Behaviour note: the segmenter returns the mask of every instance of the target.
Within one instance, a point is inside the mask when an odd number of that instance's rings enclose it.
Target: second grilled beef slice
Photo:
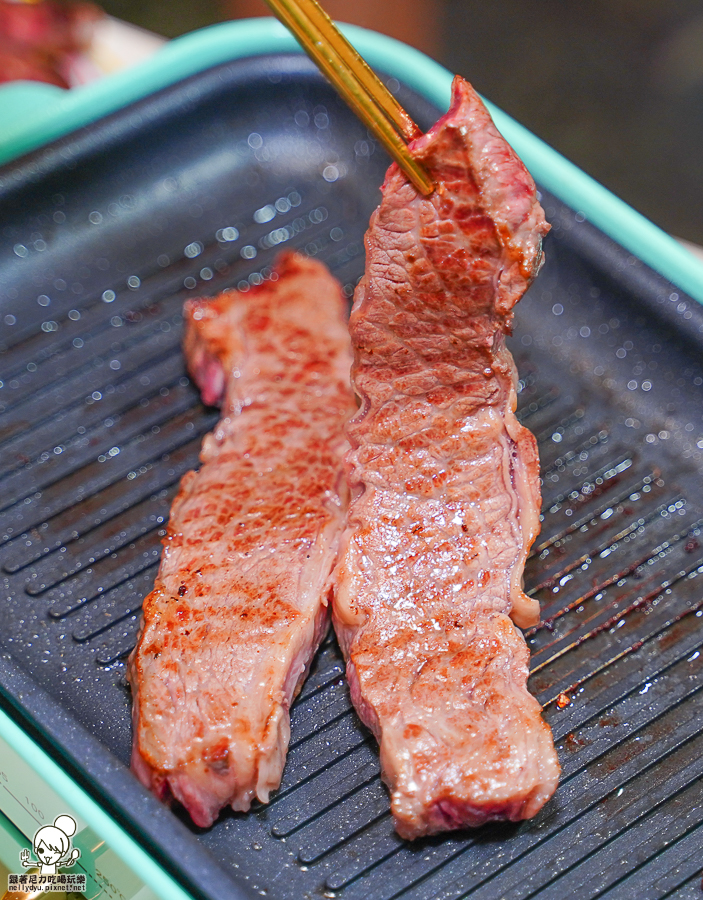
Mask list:
[[[457,77],[450,112],[412,146],[440,189],[427,199],[418,195],[395,165],[390,168],[366,238],[366,275],[357,289],[350,325],[355,358],[351,376],[362,407],[349,426],[351,503],[335,585],[333,620],[346,660],[353,705],[380,742],[382,775],[390,790],[396,829],[406,838],[503,819],[516,820],[533,816],[556,790],[559,768],[550,732],[536,700],[526,690],[529,651],[518,628],[536,624],[540,607],[520,589],[525,558],[539,528],[539,466],[535,438],[514,418],[516,370],[503,338],[510,328],[513,307],[540,268],[542,235],[548,230],[530,175],[497,131],[476,93]]]

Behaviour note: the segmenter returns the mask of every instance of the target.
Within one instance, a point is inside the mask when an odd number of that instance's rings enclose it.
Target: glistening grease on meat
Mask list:
[[[186,304],[185,354],[206,403],[222,402],[223,416],[213,433],[204,438],[199,471],[185,475],[171,512],[161,565],[153,592],[144,600],[142,632],[128,669],[133,692],[134,735],[132,765],[142,782],[164,799],[172,795],[185,805],[197,826],[209,826],[225,804],[246,811],[255,796],[264,803],[279,784],[289,740],[289,709],[328,624],[327,606],[331,573],[338,549],[346,503],[342,464],[345,448],[344,425],[355,406],[349,380],[351,353],[340,287],[321,264],[290,254],[279,259],[274,279],[246,293],[227,292],[212,300],[194,300]]]
[[[501,819],[517,820],[533,816],[554,792],[560,773],[551,735],[535,699],[527,692],[528,649],[518,628],[536,624],[540,608],[520,589],[524,562],[538,529],[539,496],[537,442],[515,417],[515,368],[504,342],[514,307],[541,265],[541,238],[548,229],[529,174],[497,131],[479,98],[466,82],[456,78],[451,110],[411,148],[440,187],[428,200],[418,195],[395,165],[390,168],[366,237],[366,273],[356,292],[350,327],[355,358],[351,376],[362,405],[349,427],[351,504],[336,579],[333,619],[345,655],[353,703],[380,742],[382,774],[390,790],[396,829],[406,839]]]

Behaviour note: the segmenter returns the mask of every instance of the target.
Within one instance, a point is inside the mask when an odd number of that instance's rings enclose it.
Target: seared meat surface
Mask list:
[[[133,770],[161,798],[174,797],[184,804],[197,826],[210,826],[224,805],[246,811],[255,797],[264,802],[279,784],[289,740],[289,708],[328,624],[327,602],[346,506],[342,462],[346,445],[343,428],[355,406],[349,382],[351,351],[340,287],[321,264],[290,254],[279,259],[274,279],[246,293],[227,292],[212,300],[193,300],[186,305],[185,354],[206,403],[222,403],[223,415],[214,432],[204,438],[199,471],[185,475],[171,512],[160,569],[153,592],[144,600],[142,633],[128,667],[134,702]]]
[[[538,622],[539,606],[520,589],[524,562],[537,530],[540,499],[536,441],[515,419],[515,368],[503,338],[510,328],[513,307],[541,266],[541,238],[548,229],[529,174],[496,130],[480,99],[466,82],[456,78],[451,111],[411,147],[440,187],[428,200],[419,196],[395,165],[390,168],[366,237],[366,274],[357,289],[350,327],[355,358],[352,378],[362,406],[347,430],[352,448],[348,458],[352,496],[336,579],[333,619],[345,655],[353,703],[379,740],[383,776],[390,790],[396,829],[406,838],[502,819],[516,820],[533,816],[557,788],[559,768],[550,731],[535,700],[527,691],[528,649],[514,623],[524,628]]]

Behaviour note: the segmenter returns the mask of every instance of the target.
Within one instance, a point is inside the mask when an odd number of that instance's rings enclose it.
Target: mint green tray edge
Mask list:
[[[0,88],[0,163],[8,161],[197,72],[226,61],[266,53],[301,51],[295,39],[276,21],[266,18],[224,23],[206,28],[172,41],[150,59],[136,67],[69,92],[48,86],[25,82]],[[487,104],[498,127],[524,161],[536,181],[662,275],[703,304],[703,264],[684,247],[491,103]],[[345,25],[342,30],[371,64],[402,80],[443,110],[449,105],[451,75],[446,69],[418,51],[388,37],[361,28]]]
[[[67,804],[67,812],[73,811],[82,817],[86,822],[142,881],[147,885],[163,900],[191,900],[191,896],[162,869],[145,850],[141,847],[91,798],[4,712],[0,709],[0,733],[8,743]]]

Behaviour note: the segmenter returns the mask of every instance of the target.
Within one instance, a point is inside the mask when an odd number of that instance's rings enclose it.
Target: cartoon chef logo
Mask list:
[[[44,826],[35,833],[33,845],[36,860],[30,859],[30,852],[27,848],[20,852],[20,861],[25,868],[39,865],[41,875],[56,875],[58,867],[68,867],[73,865],[80,856],[80,849],[71,847],[71,838],[76,832],[76,821],[69,815],[60,815],[55,820],[53,825]]]
[[[81,855],[80,849],[72,847],[71,839],[76,832],[77,823],[70,815],[60,815],[54,820],[54,824],[41,827],[34,833],[33,850],[36,858],[32,858],[30,850],[25,848],[19,853],[20,863],[24,869],[35,869],[28,873],[9,873],[8,878],[8,892],[22,891],[27,896],[33,897],[44,892],[65,891],[84,893],[86,889],[86,877],[85,873],[75,874],[59,873],[59,868],[63,869],[74,866]]]

